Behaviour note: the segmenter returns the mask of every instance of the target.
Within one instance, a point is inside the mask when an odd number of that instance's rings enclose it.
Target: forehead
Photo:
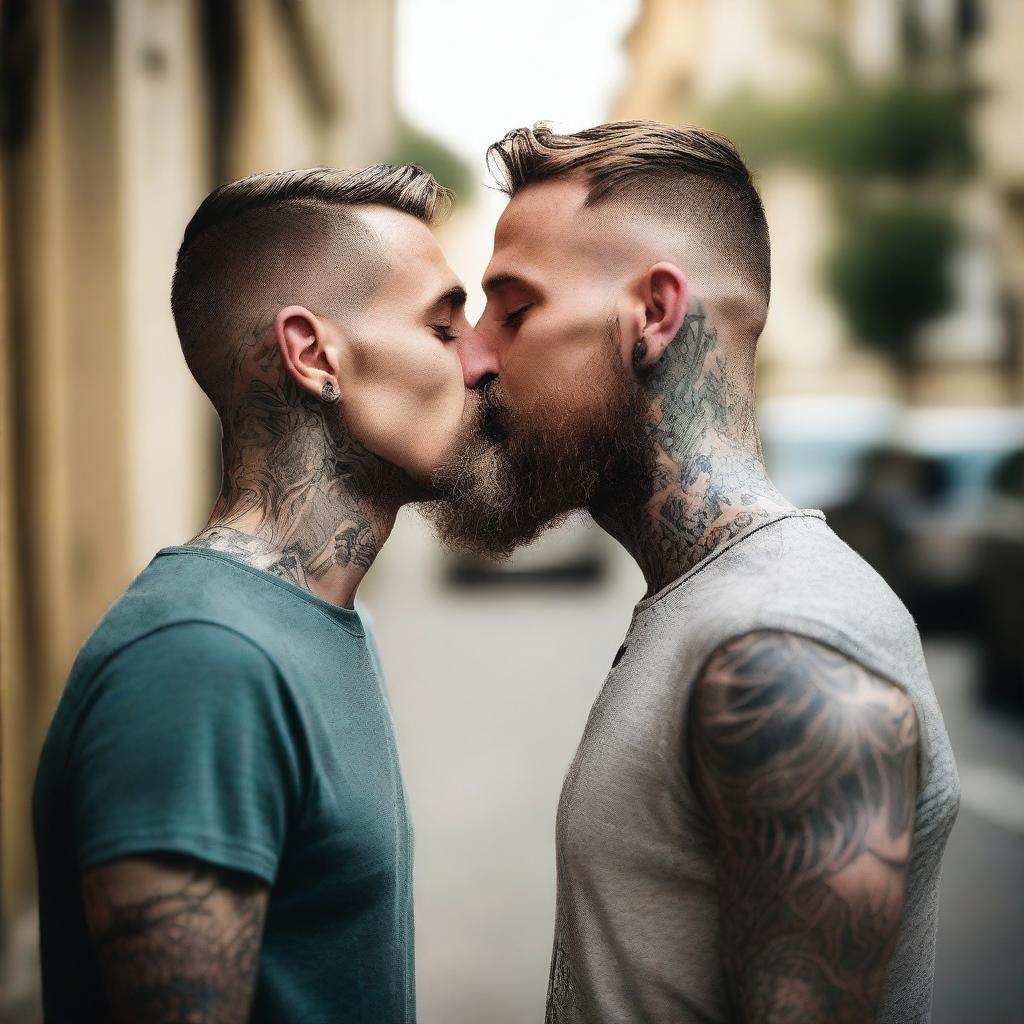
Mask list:
[[[539,182],[530,184],[510,199],[497,224],[495,232],[495,252],[513,249],[525,255],[535,252],[549,252],[555,248],[562,250],[578,242],[580,216],[583,212],[587,191],[586,183],[579,178]]]
[[[635,243],[614,211],[614,203],[589,208],[585,206],[589,188],[582,176],[532,183],[510,199],[496,226],[492,260],[488,268],[488,276],[504,274],[531,276],[556,274],[561,277],[577,272],[589,273],[617,269],[632,246],[635,255]]]

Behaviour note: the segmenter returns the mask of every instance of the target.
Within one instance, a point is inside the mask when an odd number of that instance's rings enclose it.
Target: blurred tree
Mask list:
[[[399,124],[395,151],[391,158],[391,162],[400,164],[405,163],[415,164],[430,172],[443,185],[453,191],[460,200],[468,198],[475,188],[470,164],[440,140],[403,119]]]
[[[894,200],[853,200],[842,212],[844,229],[840,241],[827,256],[824,276],[856,337],[891,357],[898,366],[906,369],[912,361],[912,343],[919,326],[948,309],[954,298],[950,272],[951,258],[956,247],[958,230],[950,214],[942,207],[900,197]]]
[[[976,161],[968,126],[969,96],[961,89],[948,85],[930,87],[905,75],[878,83],[864,83],[844,76],[834,89],[785,103],[772,103],[747,92],[738,94],[711,114],[716,127],[735,140],[749,162],[758,167],[780,162],[797,162],[838,178],[879,177],[911,182],[934,176],[956,179],[972,172]]]
[[[739,93],[709,113],[710,122],[734,140],[755,169],[786,162],[813,168],[833,182],[842,231],[825,259],[824,278],[856,338],[888,355],[904,371],[912,364],[914,338],[925,322],[946,312],[955,298],[949,271],[958,240],[957,225],[948,210],[951,189],[975,170],[976,156],[969,125],[971,91],[965,78],[935,77],[923,69],[919,40],[911,25],[906,32],[904,70],[883,81],[866,81],[858,77],[837,47],[825,44],[821,53],[830,78],[821,90],[794,100],[771,102],[748,92]]]

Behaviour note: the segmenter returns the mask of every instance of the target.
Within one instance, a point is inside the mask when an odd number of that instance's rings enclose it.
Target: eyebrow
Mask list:
[[[520,276],[507,273],[501,273],[487,278],[482,285],[484,292],[489,295],[503,288],[510,286],[518,286],[539,294],[540,289],[534,284]]]
[[[453,312],[464,307],[468,298],[466,290],[460,285],[454,285],[449,288],[440,295],[427,307],[426,312],[429,314],[445,306],[449,306]]]

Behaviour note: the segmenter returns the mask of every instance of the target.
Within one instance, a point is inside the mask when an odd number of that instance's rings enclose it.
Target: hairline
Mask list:
[[[511,201],[528,187],[546,182],[579,181],[586,189],[580,213],[587,214],[618,207],[613,216],[629,214],[677,231],[685,225],[685,216],[673,215],[659,202],[644,202],[643,189],[645,181],[662,190],[666,184],[707,181],[723,188],[749,192],[761,214],[750,226],[758,235],[763,230],[767,253],[763,276],[755,266],[744,267],[735,245],[727,245],[722,251],[734,269],[734,280],[744,283],[753,306],[763,311],[753,315],[750,322],[757,322],[756,335],[761,333],[770,300],[770,244],[763,204],[750,171],[730,139],[697,127],[689,130],[725,150],[729,162],[708,160],[703,154],[692,155],[697,166],[634,166],[606,167],[605,162],[613,150],[612,139],[596,151],[571,155],[571,147],[549,146],[550,139],[575,140],[582,151],[594,144],[583,136],[598,129],[621,127],[624,133],[623,152],[628,151],[632,139],[659,134],[685,133],[687,129],[656,122],[623,122],[597,126],[577,133],[556,133],[544,122],[529,128],[514,129],[488,147],[485,161],[495,174],[499,188]],[[554,166],[564,160],[569,166]]]

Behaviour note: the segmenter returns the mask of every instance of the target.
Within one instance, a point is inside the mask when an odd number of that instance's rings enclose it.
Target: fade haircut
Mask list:
[[[676,226],[700,248],[693,255],[708,276],[734,278],[748,295],[737,300],[743,316],[760,334],[770,297],[770,243],[764,209],[749,171],[733,144],[726,137],[695,127],[678,127],[654,121],[624,121],[604,124],[572,134],[557,134],[546,124],[512,130],[488,149],[487,160],[501,189],[511,198],[531,183],[583,174],[588,187],[585,209],[615,202],[636,215],[650,215]]]
[[[431,225],[449,214],[453,195],[417,165],[376,165],[351,172],[323,167],[258,174],[217,187],[203,201],[187,225],[177,257],[171,292],[172,313],[185,358],[192,374],[220,412],[232,353],[245,336],[268,328],[279,309],[297,302],[318,315],[337,318],[367,302],[389,264],[383,241],[355,211],[358,206],[384,205]]]

